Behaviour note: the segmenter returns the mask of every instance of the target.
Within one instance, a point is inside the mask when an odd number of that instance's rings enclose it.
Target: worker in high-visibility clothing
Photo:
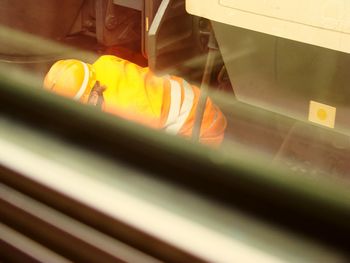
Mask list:
[[[44,81],[44,88],[77,101],[101,106],[102,110],[139,123],[159,129],[163,129],[170,133],[186,137],[192,136],[196,110],[200,92],[197,87],[189,84],[183,79],[173,76],[158,77],[151,72],[148,67],[144,68],[115,56],[109,55],[103,55],[91,65],[78,60],[71,59],[58,61],[54,64],[46,75]],[[205,107],[200,132],[200,142],[213,145],[218,145],[222,142],[227,122],[219,108],[208,98]]]

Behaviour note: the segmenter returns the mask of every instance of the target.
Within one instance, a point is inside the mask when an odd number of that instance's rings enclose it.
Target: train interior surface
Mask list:
[[[350,4],[347,0],[278,1],[235,0],[13,0],[0,3],[0,261],[9,262],[309,262],[348,262],[350,238],[350,92]],[[43,89],[44,78],[52,65],[58,60],[77,59],[91,64],[103,55],[112,55],[149,69],[157,77],[176,76],[199,88],[198,106],[195,112],[191,137],[185,138],[116,116],[47,91]],[[203,144],[199,140],[205,104],[209,98],[221,110],[227,121],[224,138],[220,144],[214,146]]]

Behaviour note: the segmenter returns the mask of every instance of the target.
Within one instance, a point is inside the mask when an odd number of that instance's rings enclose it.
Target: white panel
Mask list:
[[[349,53],[350,53],[350,0],[243,0],[186,0],[186,9],[191,14],[207,18],[215,21],[249,29],[294,40]]]
[[[135,9],[141,11],[143,6],[143,4],[142,0],[113,0],[113,2],[114,4],[130,8]]]

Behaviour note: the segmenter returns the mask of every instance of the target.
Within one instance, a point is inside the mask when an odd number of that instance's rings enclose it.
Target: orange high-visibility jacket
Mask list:
[[[114,56],[106,55],[100,57],[93,65],[97,79],[106,89],[103,94],[104,98],[103,110],[110,113],[159,129],[163,129],[169,133],[176,134],[187,137],[191,137],[194,124],[196,109],[198,102],[200,91],[196,86],[191,85],[184,80],[174,76],[159,77],[155,75],[147,68],[143,68],[133,63]],[[226,126],[226,119],[218,107],[208,98],[206,104],[200,131],[200,141],[203,143],[216,145],[220,144],[223,139]]]

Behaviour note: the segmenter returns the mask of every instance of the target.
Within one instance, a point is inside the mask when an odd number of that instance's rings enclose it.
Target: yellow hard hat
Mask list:
[[[92,88],[96,80],[94,71],[91,65],[78,60],[72,59],[68,59],[66,60],[61,60],[54,63],[45,77],[43,85],[45,89],[46,89],[66,97],[72,98],[77,101],[86,102]]]

